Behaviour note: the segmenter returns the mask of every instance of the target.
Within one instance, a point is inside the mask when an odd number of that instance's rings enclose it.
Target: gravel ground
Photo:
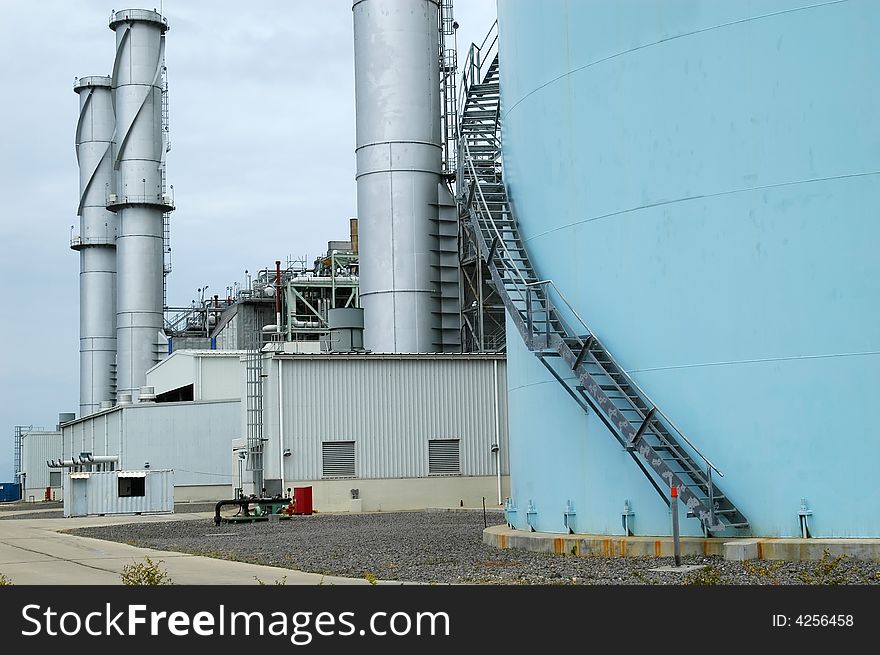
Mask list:
[[[458,511],[344,515],[313,515],[280,522],[214,526],[212,521],[191,521],[123,525],[75,530],[71,533],[164,550],[173,550],[334,575],[438,583],[523,584],[880,584],[880,563],[830,558],[823,563],[727,562],[715,557],[685,557],[684,564],[704,564],[708,567],[690,575],[650,572],[650,568],[672,564],[671,558],[602,558],[565,556],[496,549],[482,544],[483,513]],[[489,514],[490,525],[504,521],[500,513]]]

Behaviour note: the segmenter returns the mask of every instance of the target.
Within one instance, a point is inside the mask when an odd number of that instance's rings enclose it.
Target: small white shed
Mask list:
[[[174,508],[173,469],[143,469],[96,472],[71,472],[66,474],[64,481],[64,517],[95,515],[172,513]]]

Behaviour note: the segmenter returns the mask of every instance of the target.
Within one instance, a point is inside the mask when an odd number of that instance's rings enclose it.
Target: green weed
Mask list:
[[[164,563],[164,559],[155,563],[150,557],[145,557],[145,563],[136,563],[124,566],[121,575],[123,585],[141,586],[170,585],[174,584],[167,572],[160,565]]]

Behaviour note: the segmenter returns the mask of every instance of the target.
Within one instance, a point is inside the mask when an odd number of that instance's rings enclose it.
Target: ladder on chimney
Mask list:
[[[161,81],[162,86],[161,93],[161,125],[164,151],[162,155],[161,174],[161,191],[163,199],[166,195],[166,177],[165,156],[171,149],[169,114],[169,100],[167,70],[163,61]],[[170,235],[171,231],[171,212],[163,212],[163,307],[168,307],[167,294],[167,279],[172,270]]]
[[[731,529],[748,529],[748,519],[717,485],[716,479],[724,475],[675,425],[622,368],[552,281],[541,279],[532,267],[507,195],[499,159],[500,119],[499,59],[496,55],[484,74],[472,77],[465,89],[466,99],[460,125],[460,168],[459,201],[475,236],[481,257],[488,265],[491,279],[525,345],[584,411],[593,411],[639,467],[664,501],[670,503],[668,488],[674,484],[690,516],[698,517],[706,534]]]
[[[443,105],[442,123],[443,131],[443,174],[449,180],[458,168],[456,162],[458,139],[457,129],[458,125],[458,99],[456,87],[458,70],[457,51],[455,45],[455,34],[457,26],[454,20],[453,5],[453,0],[441,0],[439,13],[440,51],[441,96]]]

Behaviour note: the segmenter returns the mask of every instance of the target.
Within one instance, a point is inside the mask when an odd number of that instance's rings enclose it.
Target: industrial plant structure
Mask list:
[[[162,312],[166,215],[174,206],[165,191],[164,158],[168,148],[163,92],[165,18],[140,9],[114,13],[117,55],[112,78],[81,78],[77,146],[81,172],[80,233],[73,241],[81,256],[81,416],[60,426],[62,449],[54,468],[80,473],[94,465],[174,470],[174,496],[193,500],[236,493],[282,495],[299,483],[314,486],[316,506],[329,511],[388,510],[503,500],[508,525],[526,531],[637,535],[669,535],[671,503],[681,502],[684,534],[711,536],[878,537],[880,501],[870,468],[880,449],[868,428],[880,335],[872,326],[878,274],[870,238],[879,234],[866,209],[876,198],[876,68],[864,63],[880,11],[870,0],[815,5],[795,0],[767,3],[672,2],[668,11],[646,13],[638,3],[498,0],[498,23],[458,66],[451,0],[354,0],[358,220],[352,222],[348,241],[332,242],[315,263],[275,261],[226,294]],[[94,298],[115,298],[115,343],[110,310]]]
[[[335,511],[386,510],[502,502],[508,493],[505,361],[502,354],[459,354],[458,214],[452,190],[457,143],[456,59],[451,2],[362,0],[354,3],[358,121],[358,204],[362,217],[350,221],[349,240],[328,242],[326,252],[314,261],[278,261],[247,274],[247,283],[228,286],[226,295],[202,296],[189,306],[168,306],[165,299],[170,211],[175,207],[165,188],[165,156],[170,148],[164,50],[168,21],[155,11],[134,9],[112,12],[110,26],[117,38],[112,76],[79,78],[75,87],[81,98],[76,143],[81,176],[80,229],[70,245],[81,252],[81,416],[67,416],[57,432],[24,436],[19,476],[48,487],[52,497],[80,494],[64,506],[68,515],[167,508],[167,491],[156,502],[130,500],[133,478],[172,481],[176,500],[214,500],[235,494],[278,495],[297,483],[313,486],[316,508]],[[107,492],[106,502],[79,496]],[[119,489],[105,481],[116,474]]]

